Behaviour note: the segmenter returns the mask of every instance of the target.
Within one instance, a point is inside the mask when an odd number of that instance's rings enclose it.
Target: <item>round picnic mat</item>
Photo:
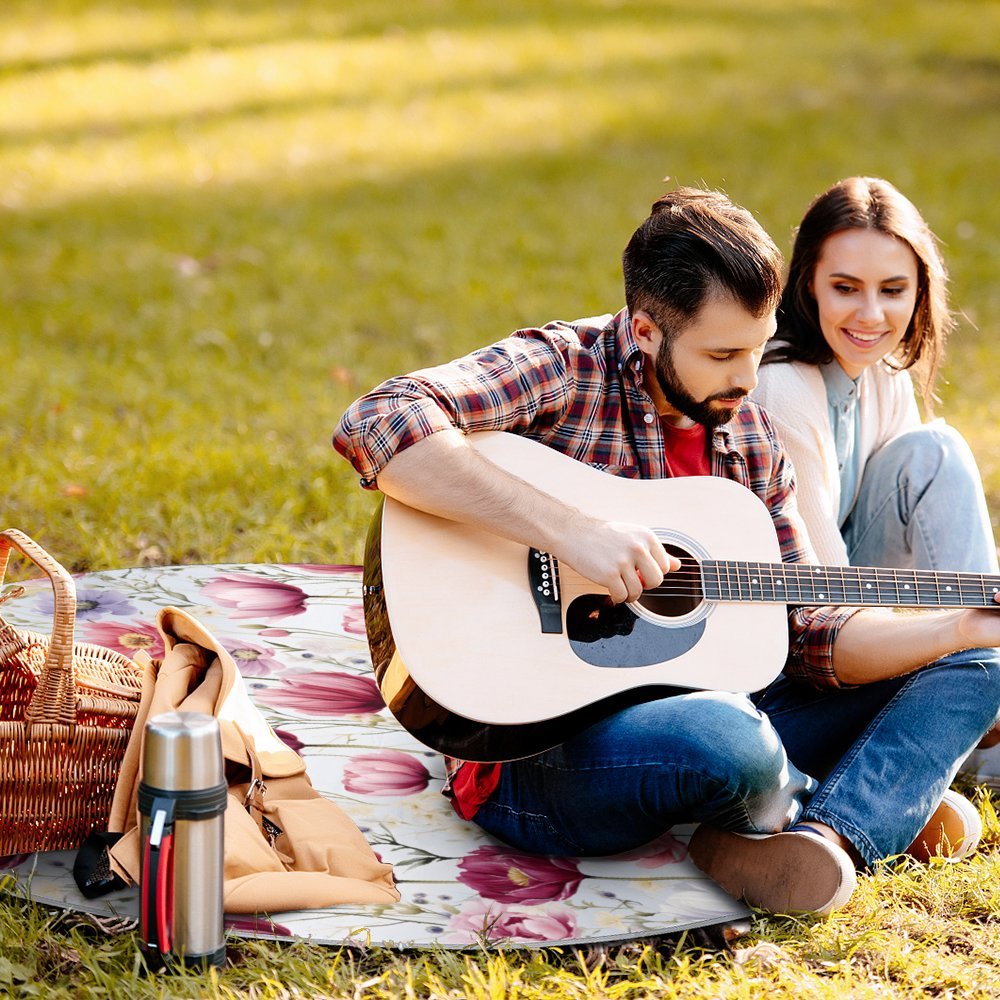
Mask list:
[[[676,829],[648,847],[613,858],[545,858],[515,851],[457,817],[442,794],[442,759],[403,730],[385,708],[373,678],[364,631],[359,567],[274,564],[151,567],[78,575],[76,639],[131,653],[144,648],[155,658],[163,652],[154,622],[159,607],[180,606],[202,622],[233,654],[251,696],[281,737],[304,757],[313,785],[350,814],[380,857],[392,865],[402,900],[387,906],[344,906],[228,920],[232,934],[257,937],[304,937],[323,943],[418,948],[439,945],[450,948],[501,944],[530,947],[606,943],[650,938],[690,928],[742,920],[749,912],[699,872],[687,858],[689,828]],[[38,902],[109,917],[134,918],[138,912],[135,888],[87,901],[72,882],[72,851],[0,859],[0,867],[15,874],[18,887]],[[52,599],[48,581],[30,581],[25,596],[5,605],[5,617],[15,626],[46,632],[51,628]]]

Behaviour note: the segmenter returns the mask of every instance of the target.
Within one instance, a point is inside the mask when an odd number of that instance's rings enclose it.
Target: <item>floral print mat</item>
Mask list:
[[[77,641],[98,643],[130,654],[145,648],[154,658],[163,654],[154,620],[159,607],[182,607],[206,626],[232,653],[252,698],[281,737],[303,755],[313,785],[351,815],[381,858],[392,864],[402,901],[389,906],[346,906],[226,920],[232,934],[255,937],[304,937],[320,943],[423,948],[435,945],[450,948],[501,944],[526,947],[605,943],[655,937],[689,928],[744,920],[748,912],[696,869],[686,856],[690,828],[676,829],[642,850],[611,858],[548,858],[519,853],[458,818],[440,792],[443,779],[442,759],[403,731],[384,706],[373,678],[364,632],[360,568],[349,566],[255,564],[143,568],[93,573],[77,577]],[[132,919],[137,915],[137,890],[131,889],[89,901],[78,892],[72,878],[73,851],[0,859],[34,901],[107,917]],[[49,633],[53,608],[51,587],[46,580],[28,582],[26,595],[4,606],[5,618],[16,627]]]

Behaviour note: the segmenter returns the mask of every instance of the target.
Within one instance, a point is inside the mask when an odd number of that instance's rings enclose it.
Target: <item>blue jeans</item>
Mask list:
[[[998,572],[996,549],[980,476],[972,453],[961,435],[943,422],[935,422],[896,437],[872,455],[866,464],[856,502],[841,530],[852,565],[959,571],[993,574]]]
[[[779,738],[770,723],[745,695],[713,692],[686,692],[628,708],[594,725],[562,745],[538,755],[503,765],[500,785],[475,816],[478,825],[517,847],[539,853],[572,856],[613,854],[645,844],[678,823],[701,821],[744,832],[777,832],[796,819],[816,782],[791,765]]]
[[[962,761],[992,725],[1000,705],[1000,650],[974,649],[953,654],[905,676],[845,689],[819,689],[781,676],[753,700],[767,714],[794,764],[821,781],[807,803],[800,818],[825,823],[850,841],[867,864],[904,852],[921,830],[955,776]]]
[[[870,457],[866,465],[855,505],[841,530],[852,566],[872,565],[906,569],[948,570],[992,574],[999,573],[994,539],[976,461],[960,433],[938,421],[898,436]],[[975,773],[1000,774],[1000,747],[987,751],[974,752],[964,769]]]
[[[1000,700],[1000,657],[996,650],[973,650],[954,654],[907,676],[847,689],[819,689],[781,677],[753,700],[743,695],[712,692],[685,693],[625,709],[546,753],[504,765],[499,787],[476,815],[476,823],[502,840],[536,853],[573,856],[612,854],[642,845],[679,823],[698,821],[745,833],[774,832],[801,818],[822,821],[848,838],[867,864],[904,851],[927,821],[964,758],[993,723]]]

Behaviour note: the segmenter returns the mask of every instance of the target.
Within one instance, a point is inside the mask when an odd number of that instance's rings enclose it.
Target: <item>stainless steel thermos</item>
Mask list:
[[[189,966],[222,965],[225,955],[223,916],[223,828],[227,791],[218,720],[207,714],[175,711],[154,716],[146,723],[142,774],[138,794],[142,841],[140,889],[140,943],[147,964],[153,969],[175,965]]]

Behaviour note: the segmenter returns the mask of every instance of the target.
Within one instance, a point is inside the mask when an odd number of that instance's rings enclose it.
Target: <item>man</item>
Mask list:
[[[1000,643],[1000,616],[988,611],[944,611],[901,617],[888,610],[827,608],[789,610],[790,653],[783,677],[755,698],[720,692],[681,693],[619,711],[550,751],[519,761],[490,765],[449,761],[449,792],[457,813],[523,849],[558,855],[609,854],[636,847],[680,822],[700,822],[689,847],[694,861],[733,894],[771,910],[826,912],[846,902],[856,883],[856,867],[899,853],[918,840],[963,759],[994,722],[1000,702],[1000,657],[989,647]],[[639,478],[710,474],[734,479],[756,492],[770,510],[785,562],[812,559],[795,505],[792,471],[765,413],[746,397],[756,384],[756,368],[773,328],[781,281],[781,253],[751,215],[718,193],[681,189],[660,198],[623,253],[626,308],[616,315],[522,331],[456,362],[390,380],[353,404],[338,425],[333,444],[358,470],[363,483],[420,510],[466,523],[547,552],[604,588],[615,602],[634,600],[680,566],[647,526],[596,520],[497,467],[468,445],[465,433],[497,429],[521,434],[615,474]]]

